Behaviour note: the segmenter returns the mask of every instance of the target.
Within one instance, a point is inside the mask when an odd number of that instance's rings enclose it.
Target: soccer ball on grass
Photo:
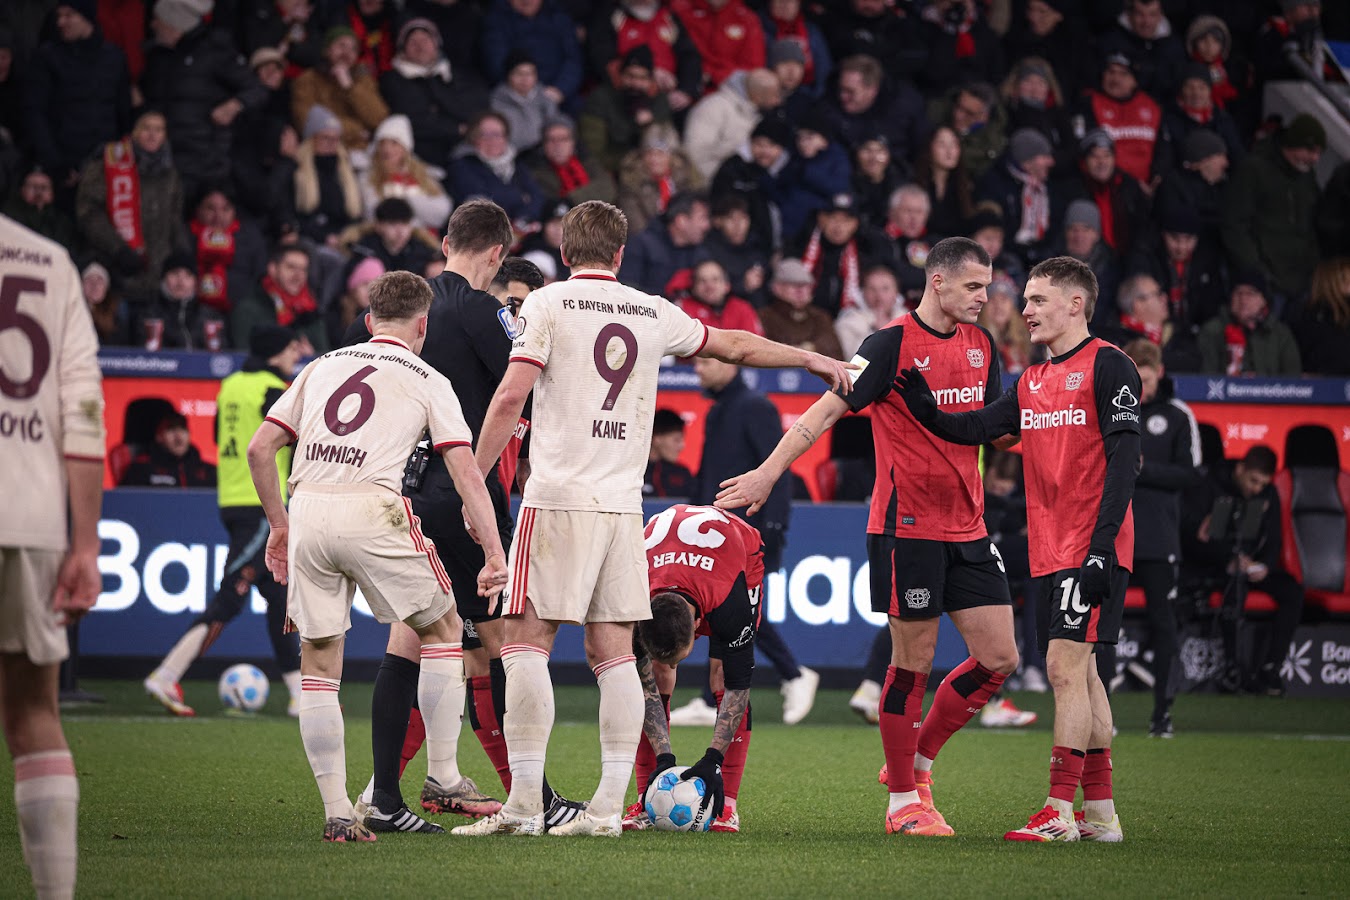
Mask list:
[[[713,796],[707,795],[705,782],[700,777],[681,782],[680,777],[688,767],[678,766],[666,770],[649,784],[644,800],[645,810],[655,829],[669,831],[708,831],[713,819]]]
[[[256,712],[264,706],[268,698],[270,685],[267,678],[257,667],[249,664],[237,664],[225,670],[218,683],[218,694],[223,705],[228,709],[246,712]]]

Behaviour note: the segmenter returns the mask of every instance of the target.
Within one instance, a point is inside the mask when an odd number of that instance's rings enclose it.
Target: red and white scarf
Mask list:
[[[292,294],[286,293],[277,282],[269,275],[262,278],[261,285],[273,302],[276,313],[277,325],[290,326],[299,318],[317,311],[317,304],[306,282],[298,293]]]
[[[1121,325],[1125,328],[1142,334],[1153,343],[1160,345],[1163,339],[1163,325],[1147,323],[1131,315],[1123,314],[1121,318]]]
[[[839,263],[839,272],[843,285],[840,300],[840,310],[852,307],[863,308],[864,304],[860,281],[860,268],[856,240],[850,240],[841,251]],[[803,262],[819,282],[821,275],[820,269],[823,253],[820,228],[815,228],[812,233],[803,255]]]
[[[143,251],[145,247],[142,219],[140,184],[134,149],[130,138],[106,144],[104,156],[104,171],[106,191],[106,205],[109,218],[118,234],[132,250]]]
[[[196,239],[195,253],[197,261],[199,277],[198,296],[204,304],[228,313],[231,304],[228,295],[227,270],[233,261],[236,249],[235,236],[240,226],[237,220],[224,229],[211,227],[194,220],[189,223],[189,229]]]
[[[1044,183],[1032,178],[1017,166],[1009,166],[1012,175],[1022,184],[1022,214],[1018,229],[1014,237],[1014,243],[1025,246],[1035,243],[1044,238],[1048,230],[1050,215],[1050,205],[1047,187]]]

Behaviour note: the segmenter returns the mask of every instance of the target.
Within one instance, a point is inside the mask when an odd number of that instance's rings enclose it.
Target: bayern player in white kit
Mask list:
[[[58,667],[68,654],[66,626],[92,608],[100,592],[98,521],[101,507],[104,446],[103,400],[95,331],[82,292],[80,277],[65,248],[0,215],[0,468],[0,494],[8,513],[0,522],[0,703],[5,739],[14,764],[14,796],[22,849],[39,900],[73,897],[76,880],[78,789],[75,767],[61,727],[58,704]]]
[[[585,652],[600,686],[601,781],[584,814],[548,834],[621,836],[621,810],[642,729],[645,699],[632,651],[634,622],[651,618],[640,493],[650,446],[660,361],[665,355],[712,357],[752,367],[804,367],[835,387],[848,386],[847,364],[743,332],[707,328],[666,300],[626,287],[616,280],[627,236],[627,219],[617,206],[590,200],[572,209],[564,219],[561,251],[572,278],[531,292],[520,310],[510,366],[493,399],[475,453],[481,473],[489,472],[509,439],[527,395],[535,391],[531,466],[511,553],[503,660],[507,674],[505,734],[513,781],[508,801],[497,815],[452,830],[465,835],[543,835],[541,790],[545,753],[554,718],[553,689],[546,664],[558,627],[565,622],[585,625]]]
[[[485,549],[486,563],[477,580],[481,596],[496,594],[506,580],[505,560],[490,499],[470,448],[471,434],[449,380],[419,359],[433,292],[421,276],[393,271],[370,285],[369,342],[328,353],[311,363],[273,406],[248,448],[250,471],[271,528],[265,559],[276,580],[289,586],[287,613],[301,637],[300,733],[326,809],[325,841],[372,841],[376,838],[357,819],[347,791],[343,719],[338,699],[344,642],[355,588],[359,586],[379,623],[406,622],[422,640],[418,697],[427,732],[428,776],[449,787],[460,783],[456,754],[465,694],[460,618],[454,609],[450,580],[400,489],[405,460],[428,428],[436,451],[441,453]],[[281,498],[275,461],[277,450],[293,440],[296,445],[289,484],[292,498],[289,517]]]

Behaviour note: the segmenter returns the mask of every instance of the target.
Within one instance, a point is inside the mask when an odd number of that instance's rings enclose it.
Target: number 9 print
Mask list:
[[[618,323],[611,323],[603,328],[598,335],[593,352],[595,366],[601,378],[609,384],[610,388],[602,405],[603,410],[608,411],[613,409],[621,391],[636,365],[638,348],[637,341],[630,329]],[[608,353],[611,342],[617,337],[623,344],[623,355],[617,367],[610,365]]]

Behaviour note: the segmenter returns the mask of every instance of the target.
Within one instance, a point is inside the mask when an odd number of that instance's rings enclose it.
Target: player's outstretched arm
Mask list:
[[[793,463],[813,445],[816,440],[848,411],[849,405],[835,393],[825,393],[790,427],[764,462],[755,469],[722,482],[714,504],[721,509],[748,507],[747,515],[755,515],[767,500],[775,484]]]
[[[899,371],[893,383],[895,390],[918,422],[935,435],[952,443],[970,445],[989,443],[1019,432],[1019,409],[1015,385],[1003,393],[997,400],[977,410],[954,414],[942,412],[922,372],[917,367]]]
[[[823,355],[778,343],[745,331],[710,328],[708,330],[708,339],[703,348],[697,355],[719,359],[724,362],[760,368],[782,368],[801,367],[816,375],[830,385],[831,390],[841,390],[846,394],[851,390],[852,380],[848,372],[859,369],[856,365],[827,357]]]
[[[60,567],[51,607],[61,618],[62,624],[72,624],[92,608],[100,594],[102,581],[97,562],[100,546],[97,528],[101,510],[103,467],[103,460],[90,460],[67,457],[65,463],[68,485],[71,538],[69,549]]]
[[[270,526],[270,532],[265,553],[265,563],[278,584],[287,584],[288,556],[288,516],[281,494],[276,458],[277,452],[291,441],[291,434],[271,421],[264,421],[249,443],[247,456],[251,477]]]
[[[518,423],[522,409],[542,370],[537,365],[516,360],[511,362],[493,397],[480,432],[475,455],[481,474],[485,478],[499,459]]]
[[[495,599],[507,581],[506,560],[496,523],[495,512],[473,452],[465,445],[449,447],[444,454],[444,462],[463,501],[464,513],[484,551],[485,564],[478,577],[478,592],[480,596],[494,598],[488,613],[495,611]]]

